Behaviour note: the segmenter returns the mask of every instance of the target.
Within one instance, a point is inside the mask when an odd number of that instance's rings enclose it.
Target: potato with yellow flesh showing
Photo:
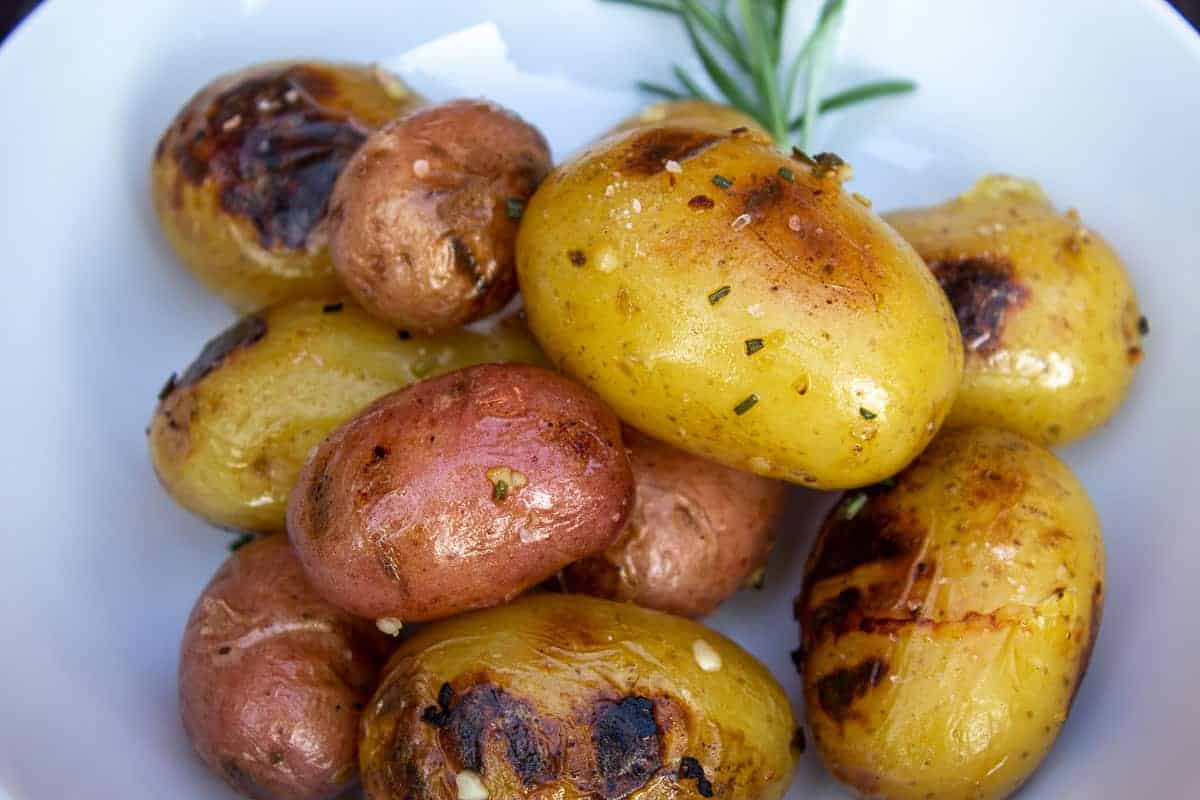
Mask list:
[[[1104,596],[1105,560],[1099,521],[1085,491],[1067,467],[1047,451],[1010,432],[984,428],[962,428],[942,433],[916,463],[893,481],[845,496],[826,521],[807,563],[804,589],[796,608],[802,631],[801,665],[808,722],[819,753],[836,776],[867,796],[897,800],[1004,798],[1017,789],[1046,755],[1067,717],[1087,667],[1101,619]]]
[[[280,304],[243,319],[206,345],[194,364],[164,387],[148,433],[151,456],[160,481],[178,503],[221,527],[263,532],[283,531],[288,496],[310,450],[329,432],[382,395],[421,379],[477,363],[507,361],[542,363],[543,357],[518,317],[498,318],[487,332],[462,331],[428,338],[413,337],[372,319],[351,303],[300,300]]]
[[[729,800],[776,800],[785,792],[795,763],[793,716],[784,692],[763,666],[727,638],[687,620],[629,605],[579,596],[543,594],[527,596],[510,605],[433,624],[403,644],[390,661],[380,686],[364,714],[359,754],[364,789],[371,800],[492,798],[560,797],[647,800],[717,796]]]
[[[370,132],[422,101],[395,77],[378,67],[305,61],[260,64],[218,78],[198,92],[179,113],[158,142],[151,171],[154,207],[167,240],[191,272],[205,285],[238,311],[253,311],[285,298],[326,296],[340,290],[328,249],[327,203],[337,176]]]
[[[966,355],[964,378],[949,418],[949,425],[976,424],[1007,428],[1048,446],[1080,438],[1108,420],[1123,401],[1142,355],[1141,338],[1148,329],[1123,264],[1113,249],[1072,211],[1060,215],[1033,181],[994,175],[983,178],[965,194],[940,206],[889,213],[885,218],[918,250],[942,285],[957,313]]]
[[[667,124],[697,128],[717,133],[728,133],[740,128],[745,128],[747,133],[769,144],[770,136],[757,121],[743,112],[732,107],[702,100],[684,99],[664,101],[647,106],[636,114],[624,120],[613,129],[612,133],[643,127]]]
[[[638,129],[606,139],[551,174],[531,200],[518,236],[518,270],[532,330],[554,363],[598,392],[624,420],[658,439],[735,468],[821,488],[861,486],[893,474],[915,458],[936,432],[952,402],[961,375],[962,345],[951,307],[916,253],[863,203],[841,190],[845,167],[834,157],[788,159],[752,136],[665,125]]]

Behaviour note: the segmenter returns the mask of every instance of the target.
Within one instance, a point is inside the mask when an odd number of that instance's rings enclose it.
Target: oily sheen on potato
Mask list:
[[[208,343],[181,376],[172,376],[163,390],[148,432],[151,457],[160,482],[179,504],[221,527],[261,532],[284,531],[287,500],[310,450],[328,433],[382,395],[420,379],[478,363],[508,361],[541,362],[543,357],[518,316],[501,317],[482,331],[461,331],[430,337],[416,337],[376,321],[352,303],[345,301],[296,300],[284,302],[246,317]]]
[[[556,573],[567,564],[608,547],[623,528],[633,502],[634,484],[616,416],[586,389],[547,369],[519,364],[485,364],[423,381],[379,400],[326,438],[310,457],[291,496],[286,528],[312,581],[326,598],[357,615],[383,620],[422,621],[505,602]]]
[[[990,425],[1010,429],[1047,446],[1059,444],[1084,436],[1109,419],[1123,401],[1142,356],[1142,337],[1149,327],[1140,314],[1135,293],[1120,258],[1097,233],[1084,226],[1076,212],[1058,213],[1035,182],[998,175],[984,177],[963,195],[939,206],[891,213],[885,218],[912,244],[928,264],[952,302],[961,329],[966,358],[964,377],[949,418],[950,424]]]
[[[337,176],[371,131],[422,101],[396,78],[378,67],[293,61],[257,65],[220,77],[198,92],[174,119],[157,144],[151,171],[154,208],[168,242],[195,277],[237,310],[247,312],[287,298],[328,296],[340,290],[328,249],[327,204]]]
[[[775,800],[784,794],[794,766],[794,722],[786,694],[766,669],[732,641],[691,621],[632,606],[580,596],[544,594],[527,596],[510,605],[434,623],[403,644],[387,666],[383,680],[364,715],[359,755],[364,789],[371,800],[491,798],[566,797],[648,800],[717,796],[731,800]]]
[[[857,486],[888,477],[914,459],[937,431],[953,400],[962,371],[962,345],[951,307],[915,251],[863,204],[840,188],[845,169],[834,159],[788,159],[754,135],[666,125],[643,127],[605,139],[551,174],[533,197],[522,221],[517,250],[518,270],[532,331],[559,368],[590,386],[626,421],[658,439],[735,468],[821,488]]]
[[[802,630],[801,665],[808,722],[818,751],[834,774],[864,795],[899,800],[995,800],[1009,796],[1041,762],[1063,726],[1086,670],[1101,621],[1105,592],[1105,560],[1100,525],[1086,492],[1067,467],[1046,450],[1010,432],[984,428],[962,428],[942,433],[913,465],[887,484],[847,494],[826,520],[807,564],[803,593],[795,606]]]

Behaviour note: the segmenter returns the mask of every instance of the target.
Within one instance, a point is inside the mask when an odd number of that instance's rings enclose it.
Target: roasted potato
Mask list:
[[[945,296],[911,247],[864,205],[840,189],[846,167],[835,157],[788,159],[752,136],[664,125],[641,128],[605,140],[558,169],[540,186],[525,214],[518,237],[518,270],[532,331],[556,365],[594,389],[626,422],[670,444],[738,469],[822,488],[867,485],[898,471],[924,449],[948,411],[960,378],[963,356],[957,325]]]
[[[184,729],[203,760],[238,792],[260,800],[318,800],[335,797],[355,782],[357,771],[357,737],[360,712],[374,690],[376,678],[389,650],[388,640],[370,622],[354,618],[323,601],[310,586],[285,537],[276,534],[242,546],[222,565],[194,607],[184,633],[179,664],[179,695]]]
[[[151,456],[161,483],[181,505],[222,527],[263,532],[284,530],[287,499],[309,451],[330,431],[382,395],[420,379],[476,363],[514,360],[538,363],[543,358],[521,320],[512,316],[498,320],[486,334],[467,331],[420,339],[375,321],[351,303],[300,300],[282,303],[245,318],[207,344],[192,366],[165,386],[148,432]]]
[[[364,787],[370,800],[402,800],[409,797],[456,800],[550,797],[645,800],[718,796],[727,800],[775,800],[783,795],[794,767],[792,712],[782,689],[754,658],[726,638],[695,623],[650,610],[579,596],[544,594],[524,597],[511,605],[440,622],[419,632],[396,652],[363,718],[360,759]]]
[[[396,78],[377,67],[294,61],[258,65],[223,76],[202,89],[179,113],[158,142],[152,167],[153,203],[167,240],[194,275],[238,311],[253,311],[279,300],[301,296],[324,296],[340,290],[328,252],[327,201],[339,172],[371,131],[421,101]]]
[[[1008,428],[1048,447],[1082,437],[1109,419],[1123,401],[1142,355],[1141,336],[1148,329],[1121,259],[1099,235],[1084,226],[1076,212],[1058,213],[1035,182],[996,175],[983,178],[965,194],[943,205],[888,214],[885,218],[918,250],[946,291],[961,327],[966,359],[964,378],[949,418],[951,425],[977,424]]]
[[[847,495],[826,520],[808,562],[803,593],[796,605],[802,631],[801,663],[808,722],[819,752],[835,776],[865,795],[893,800],[1006,798],[1030,775],[1051,747],[1068,714],[1087,667],[1100,623],[1105,591],[1104,552],[1099,521],[1085,491],[1066,466],[1047,451],[1010,432],[983,428],[963,428],[942,433],[912,467],[887,484]]]
[[[634,484],[616,417],[589,392],[554,372],[534,366],[507,364],[470,367],[386,396],[327,437],[310,457],[291,496],[286,527],[312,581],[327,599],[360,616],[404,622],[429,620],[506,601],[551,576],[567,564],[607,548],[623,528],[633,502]]]
[[[774,540],[774,527],[785,501],[787,484],[736,470],[708,461],[625,428],[623,432],[636,486],[636,498],[628,525],[615,544],[603,552],[566,567],[559,578],[563,589],[627,602],[692,618],[709,613],[762,569]]]
[[[635,115],[623,121],[613,129],[613,133],[649,126],[668,124],[697,128],[723,134],[744,128],[746,134],[760,138],[764,142],[770,142],[770,136],[756,120],[738,109],[717,103],[698,100],[685,99],[660,102],[646,107]]]
[[[333,263],[347,288],[368,311],[389,323],[429,333],[450,329],[502,307],[515,293],[514,247],[518,223],[526,201],[551,167],[549,146],[538,131],[511,112],[484,101],[460,100],[418,110],[371,135],[338,179],[331,201]]]

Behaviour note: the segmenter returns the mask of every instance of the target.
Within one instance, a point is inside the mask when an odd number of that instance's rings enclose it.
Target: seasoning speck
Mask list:
[[[505,209],[506,215],[509,219],[516,220],[522,217],[524,209],[524,203],[520,199],[511,197],[506,199],[505,204]]]
[[[696,195],[689,200],[688,203],[689,208],[696,210],[704,210],[711,209],[714,205],[713,200],[705,195]]]
[[[854,519],[866,504],[868,498],[866,493],[859,492],[845,502],[841,512],[842,518],[848,521]]]
[[[859,412],[863,419],[868,420],[872,420],[877,417],[877,413],[863,407],[859,407]]]
[[[419,178],[426,178],[430,173],[430,166],[427,160],[423,159],[416,159],[412,165],[413,173]]]
[[[665,168],[667,172],[675,174],[682,174],[682,168],[678,161],[668,159],[665,162]]]
[[[868,198],[860,193],[854,192],[851,196],[862,205],[867,208],[872,208],[872,201]]]
[[[510,493],[527,485],[528,480],[523,474],[506,466],[499,466],[488,469],[485,474],[488,480],[492,485],[492,499],[497,503],[502,502],[508,497]]]
[[[734,413],[739,416],[743,415],[753,408],[757,404],[759,399],[757,395],[752,393],[735,406]]]
[[[222,130],[227,132],[235,130],[241,124],[242,118],[240,114],[235,114],[228,118],[222,125]]]
[[[335,303],[325,304],[322,308],[322,313],[337,313],[343,310],[344,304],[340,301]]]
[[[801,221],[798,215],[792,214],[788,220],[788,228],[797,232],[801,230]]]
[[[582,250],[576,249],[572,250],[568,251],[568,257],[572,265],[578,267],[582,267],[588,262],[585,254]]]
[[[763,349],[765,345],[763,339],[759,338],[746,339],[744,343],[745,348],[745,352],[747,356],[753,355]]]
[[[694,658],[698,666],[705,672],[715,672],[720,670],[722,666],[722,661],[720,656],[717,652],[709,643],[702,639],[697,639],[693,641],[692,650]]]
[[[631,207],[634,213],[641,213],[642,209],[642,206],[638,198],[634,198],[631,203]]]
[[[386,617],[376,620],[376,627],[385,634],[393,637],[398,636],[402,629],[403,625],[402,620],[392,617]]]
[[[794,182],[795,178],[794,174],[792,170],[786,167],[781,167],[778,171],[778,175],[785,180],[790,182]]]
[[[399,340],[405,341],[410,340],[412,337],[411,333],[407,330],[401,329],[397,331],[397,336]]]
[[[708,300],[711,305],[715,305],[719,302],[731,292],[731,286],[725,285],[720,287],[708,295]]]
[[[747,227],[751,223],[752,219],[751,215],[746,213],[741,214],[733,220],[730,227],[735,231],[739,231]]]
[[[1147,317],[1143,315],[1139,317],[1137,324],[1138,333],[1142,336],[1147,336],[1150,332],[1150,326]]]
[[[456,774],[455,778],[458,800],[488,800],[489,793],[479,774],[472,770],[464,769]]]
[[[731,187],[733,183],[731,180],[717,173],[711,180],[712,183],[719,188],[723,189],[727,189]]]
[[[730,133],[734,135],[738,135],[743,134],[748,132],[749,128],[746,126],[739,126],[731,129]]]

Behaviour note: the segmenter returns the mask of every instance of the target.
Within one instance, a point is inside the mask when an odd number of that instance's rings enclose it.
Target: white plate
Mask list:
[[[621,91],[639,77],[664,77],[671,60],[688,56],[676,27],[655,15],[587,2],[401,2],[397,0],[94,3],[90,0],[50,0],[0,49],[0,245],[11,287],[0,322],[3,362],[12,368],[0,394],[0,435],[5,455],[0,503],[9,516],[0,539],[0,784],[15,798],[220,798],[229,794],[192,756],[176,719],[175,672],[178,635],[193,599],[226,552],[227,539],[176,508],[155,484],[142,434],[158,389],[232,315],[191,281],[163,246],[148,204],[147,165],[156,138],[183,100],[218,72],[279,56],[314,56],[370,60],[400,53],[425,40],[490,18],[499,24],[520,66]],[[1200,401],[1200,202],[1200,40],[1163,4],[1153,0],[890,2],[852,2],[835,84],[878,73],[912,76],[922,83],[919,94],[830,117],[819,140],[855,163],[857,188],[883,207],[937,201],[990,169],[1035,176],[1059,204],[1074,206],[1124,254],[1153,327],[1133,395],[1110,426],[1064,454],[1090,489],[1106,526],[1109,552],[1109,600],[1093,666],[1063,737],[1023,798],[1200,797],[1200,704],[1196,572],[1200,559],[1200,517],[1188,503],[1200,496]],[[796,638],[789,605],[819,506],[808,496],[782,537],[765,592],[738,597],[713,622],[759,654],[796,698],[799,686],[787,656]],[[810,752],[803,760],[792,798],[842,797]],[[598,131],[612,121],[585,102],[560,109]]]

